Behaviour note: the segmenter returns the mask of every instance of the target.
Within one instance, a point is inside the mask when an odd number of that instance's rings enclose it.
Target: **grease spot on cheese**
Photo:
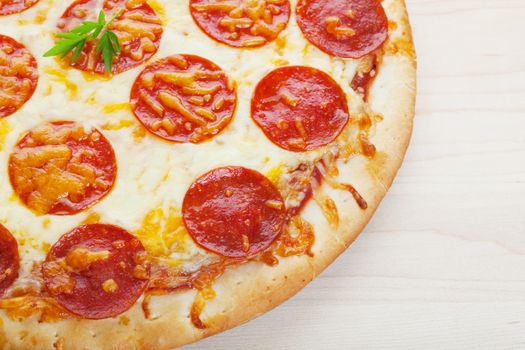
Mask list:
[[[276,183],[278,182],[281,177],[283,173],[283,169],[286,167],[286,163],[282,162],[278,165],[278,166],[271,169],[267,172],[266,177],[275,184]]]
[[[397,29],[397,23],[394,21],[390,20],[389,19],[388,24],[389,31],[393,31]]]
[[[100,222],[101,221],[101,217],[99,213],[95,212],[90,212],[82,222],[82,224],[96,224]]]
[[[98,81],[105,82],[111,80],[112,77],[108,75],[100,75],[82,71],[81,73],[86,82]]]
[[[74,83],[70,81],[66,72],[62,69],[56,68],[49,66],[44,66],[44,72],[49,75],[52,76],[52,80],[61,84],[65,87],[67,91],[70,98],[73,99],[77,97],[78,91],[78,86]]]
[[[21,202],[18,196],[13,192],[9,197],[9,202],[14,203],[21,203]]]
[[[272,60],[272,62],[271,63],[276,66],[285,66],[289,65],[289,61],[284,59],[279,58],[279,59]]]
[[[0,121],[0,151],[3,150],[4,145],[8,135],[11,130],[12,132],[12,128],[9,123],[7,119],[3,119],[1,120]]]
[[[386,45],[386,51],[394,55],[398,54],[409,57],[409,58],[414,59],[416,58],[416,54],[413,46],[411,42],[404,38],[396,38],[389,41]]]
[[[27,24],[31,23],[31,21],[27,19],[18,19],[17,22],[18,25],[23,26],[27,25]]]
[[[385,180],[385,166],[388,159],[388,155],[384,152],[380,152],[378,151],[373,158],[370,159],[367,164],[366,167],[367,170],[372,177],[377,179],[381,183]]]
[[[44,23],[47,17],[47,13],[49,9],[42,9],[38,11],[37,14],[33,20],[33,23],[37,24],[41,24]]]
[[[147,134],[146,130],[142,126],[138,126],[136,127],[135,127],[132,133],[135,143],[141,143],[144,138]]]
[[[119,319],[119,324],[126,326],[129,325],[130,321],[129,317],[125,316],[121,316]]]
[[[0,309],[4,309],[11,320],[18,320],[34,316],[38,316],[38,323],[49,322],[56,322],[60,320],[66,319],[71,317],[71,314],[63,309],[54,299],[47,297],[41,297],[29,295],[25,295],[23,296],[5,299],[0,300]]]
[[[109,114],[119,111],[130,111],[130,106],[129,102],[125,102],[121,103],[116,103],[104,105],[103,110],[104,113]]]
[[[46,242],[42,242],[41,246],[41,250],[47,254],[51,249],[52,245]]]
[[[134,233],[141,241],[149,254],[155,257],[168,257],[175,252],[184,252],[186,248],[186,241],[189,237],[184,227],[180,210],[174,207],[170,207],[166,210],[159,208],[149,211],[143,220],[141,228]]]
[[[19,246],[23,246],[25,248],[30,248],[37,251],[42,252],[44,251],[42,243],[39,238],[27,232],[18,230],[16,231],[12,231],[13,236],[17,239]]]
[[[111,131],[117,131],[122,129],[131,127],[135,125],[135,121],[126,119],[125,119],[114,122],[113,121],[105,123],[101,126],[101,129]]]
[[[52,85],[47,85],[43,93],[43,97],[44,96],[46,97],[51,95],[53,90],[53,89]]]
[[[85,101],[87,104],[92,105],[96,104],[96,92],[92,92]]]
[[[43,219],[42,223],[42,227],[45,229],[48,228],[51,222],[52,221],[48,218],[44,218],[46,219]]]

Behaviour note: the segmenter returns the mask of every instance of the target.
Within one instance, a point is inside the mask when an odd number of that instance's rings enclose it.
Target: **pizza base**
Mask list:
[[[413,53],[413,42],[404,0],[384,0],[383,4],[390,21],[397,23],[397,27],[387,43],[383,62],[370,92],[369,102],[373,110],[383,114],[384,120],[376,125],[370,139],[377,148],[379,154],[371,160],[356,156],[339,168],[341,173],[340,180],[353,184],[367,201],[369,206],[365,211],[360,210],[349,193],[322,188],[336,202],[341,220],[338,230],[331,228],[316,204],[311,200],[305,209],[304,216],[314,225],[316,236],[313,258],[304,256],[281,259],[279,265],[271,267],[255,262],[249,263],[227,271],[213,286],[218,296],[207,303],[201,318],[209,327],[202,331],[193,326],[188,315],[197,292],[191,291],[152,298],[150,305],[151,319],[145,320],[139,303],[126,313],[126,321],[121,317],[99,321],[81,320],[67,320],[54,323],[38,323],[35,318],[22,322],[9,323],[9,333],[4,327],[0,328],[0,343],[9,349],[170,349],[194,342],[242,324],[274,308],[294,295],[332,263],[355,239],[371,218],[392,183],[404,157],[411,136],[415,105],[416,83],[416,62]],[[399,50],[388,50],[398,39],[405,45]]]

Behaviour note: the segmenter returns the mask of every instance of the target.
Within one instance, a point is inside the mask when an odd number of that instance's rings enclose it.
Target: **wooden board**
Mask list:
[[[323,274],[300,294],[272,312],[244,326],[185,348],[185,350],[280,349],[525,349],[525,0],[407,0],[414,31],[419,63],[417,117],[413,140],[405,163],[395,184],[371,223],[358,241]]]

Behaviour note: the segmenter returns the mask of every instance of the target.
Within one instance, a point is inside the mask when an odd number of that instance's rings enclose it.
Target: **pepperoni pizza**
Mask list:
[[[400,167],[411,134],[415,94],[415,55],[404,0],[70,0],[57,3],[52,0],[0,0],[0,167],[6,176],[0,177],[0,346],[11,349],[169,349],[207,337],[247,321],[275,307],[300,290],[350,245],[372,216]]]

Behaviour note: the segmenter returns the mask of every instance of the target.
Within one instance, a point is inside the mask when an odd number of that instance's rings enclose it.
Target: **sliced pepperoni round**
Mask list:
[[[168,141],[184,143],[188,142],[197,143],[207,140],[218,134],[231,122],[236,106],[236,91],[233,83],[220,68],[212,62],[199,56],[187,55],[173,55],[155,62],[143,70],[136,80],[132,89],[130,98],[133,111],[135,115],[148,131]]]
[[[288,0],[190,0],[190,12],[198,26],[209,36],[219,42],[238,48],[250,48],[262,46],[276,39],[280,33],[286,28],[290,15],[290,4]]]
[[[18,276],[19,268],[19,257],[17,241],[5,227],[0,224],[0,298],[5,292],[11,286]]]
[[[93,205],[110,192],[116,179],[117,167],[114,151],[110,143],[98,130],[72,122],[53,122],[39,125],[28,132],[17,144],[9,160],[9,174],[11,183],[16,193],[29,208],[40,214],[69,215],[75,214]]]
[[[296,12],[298,24],[304,34],[309,41],[323,51],[333,56],[348,58],[359,58],[379,48],[385,41],[388,35],[388,21],[384,10],[379,0],[300,0],[297,6]]]
[[[0,16],[8,15],[25,11],[40,1],[38,0],[2,0],[0,3]]]
[[[259,83],[252,98],[251,111],[254,120],[272,142],[289,151],[300,152],[312,150],[326,145],[334,141],[346,125],[349,119],[348,107],[346,97],[340,86],[327,74],[314,68],[299,66],[290,66],[276,69],[263,78]]]
[[[277,237],[281,234],[285,220],[285,206],[281,195],[271,181],[256,171],[240,167],[224,167],[213,170],[196,180],[191,186],[186,194],[183,204],[183,217],[186,228],[196,243],[208,250],[226,257],[237,258],[244,258],[253,256],[269,247]]]
[[[100,0],[76,0],[64,12],[57,25],[60,31],[67,32],[80,25],[85,21],[96,21],[101,4],[108,20],[118,12],[122,10],[122,14],[111,23],[109,27],[117,36],[121,47],[121,54],[113,59],[112,73],[117,74],[138,66],[147,60],[158,51],[163,30],[161,19],[147,2],[143,0],[103,0],[103,4]],[[105,74],[106,70],[101,54],[96,52],[97,41],[86,42],[85,48],[75,63],[71,63],[72,67],[91,73]]]
[[[32,96],[36,88],[38,80],[38,73],[37,62],[33,55],[21,44],[8,36],[0,35],[0,118],[8,116],[14,113],[22,107]]]
[[[101,224],[94,224],[81,226],[62,236],[49,252],[42,268],[46,288],[53,298],[65,308],[76,315],[90,319],[102,319],[116,316],[128,310],[142,294],[149,280],[150,270],[146,252],[140,241],[125,230],[116,226]]]

